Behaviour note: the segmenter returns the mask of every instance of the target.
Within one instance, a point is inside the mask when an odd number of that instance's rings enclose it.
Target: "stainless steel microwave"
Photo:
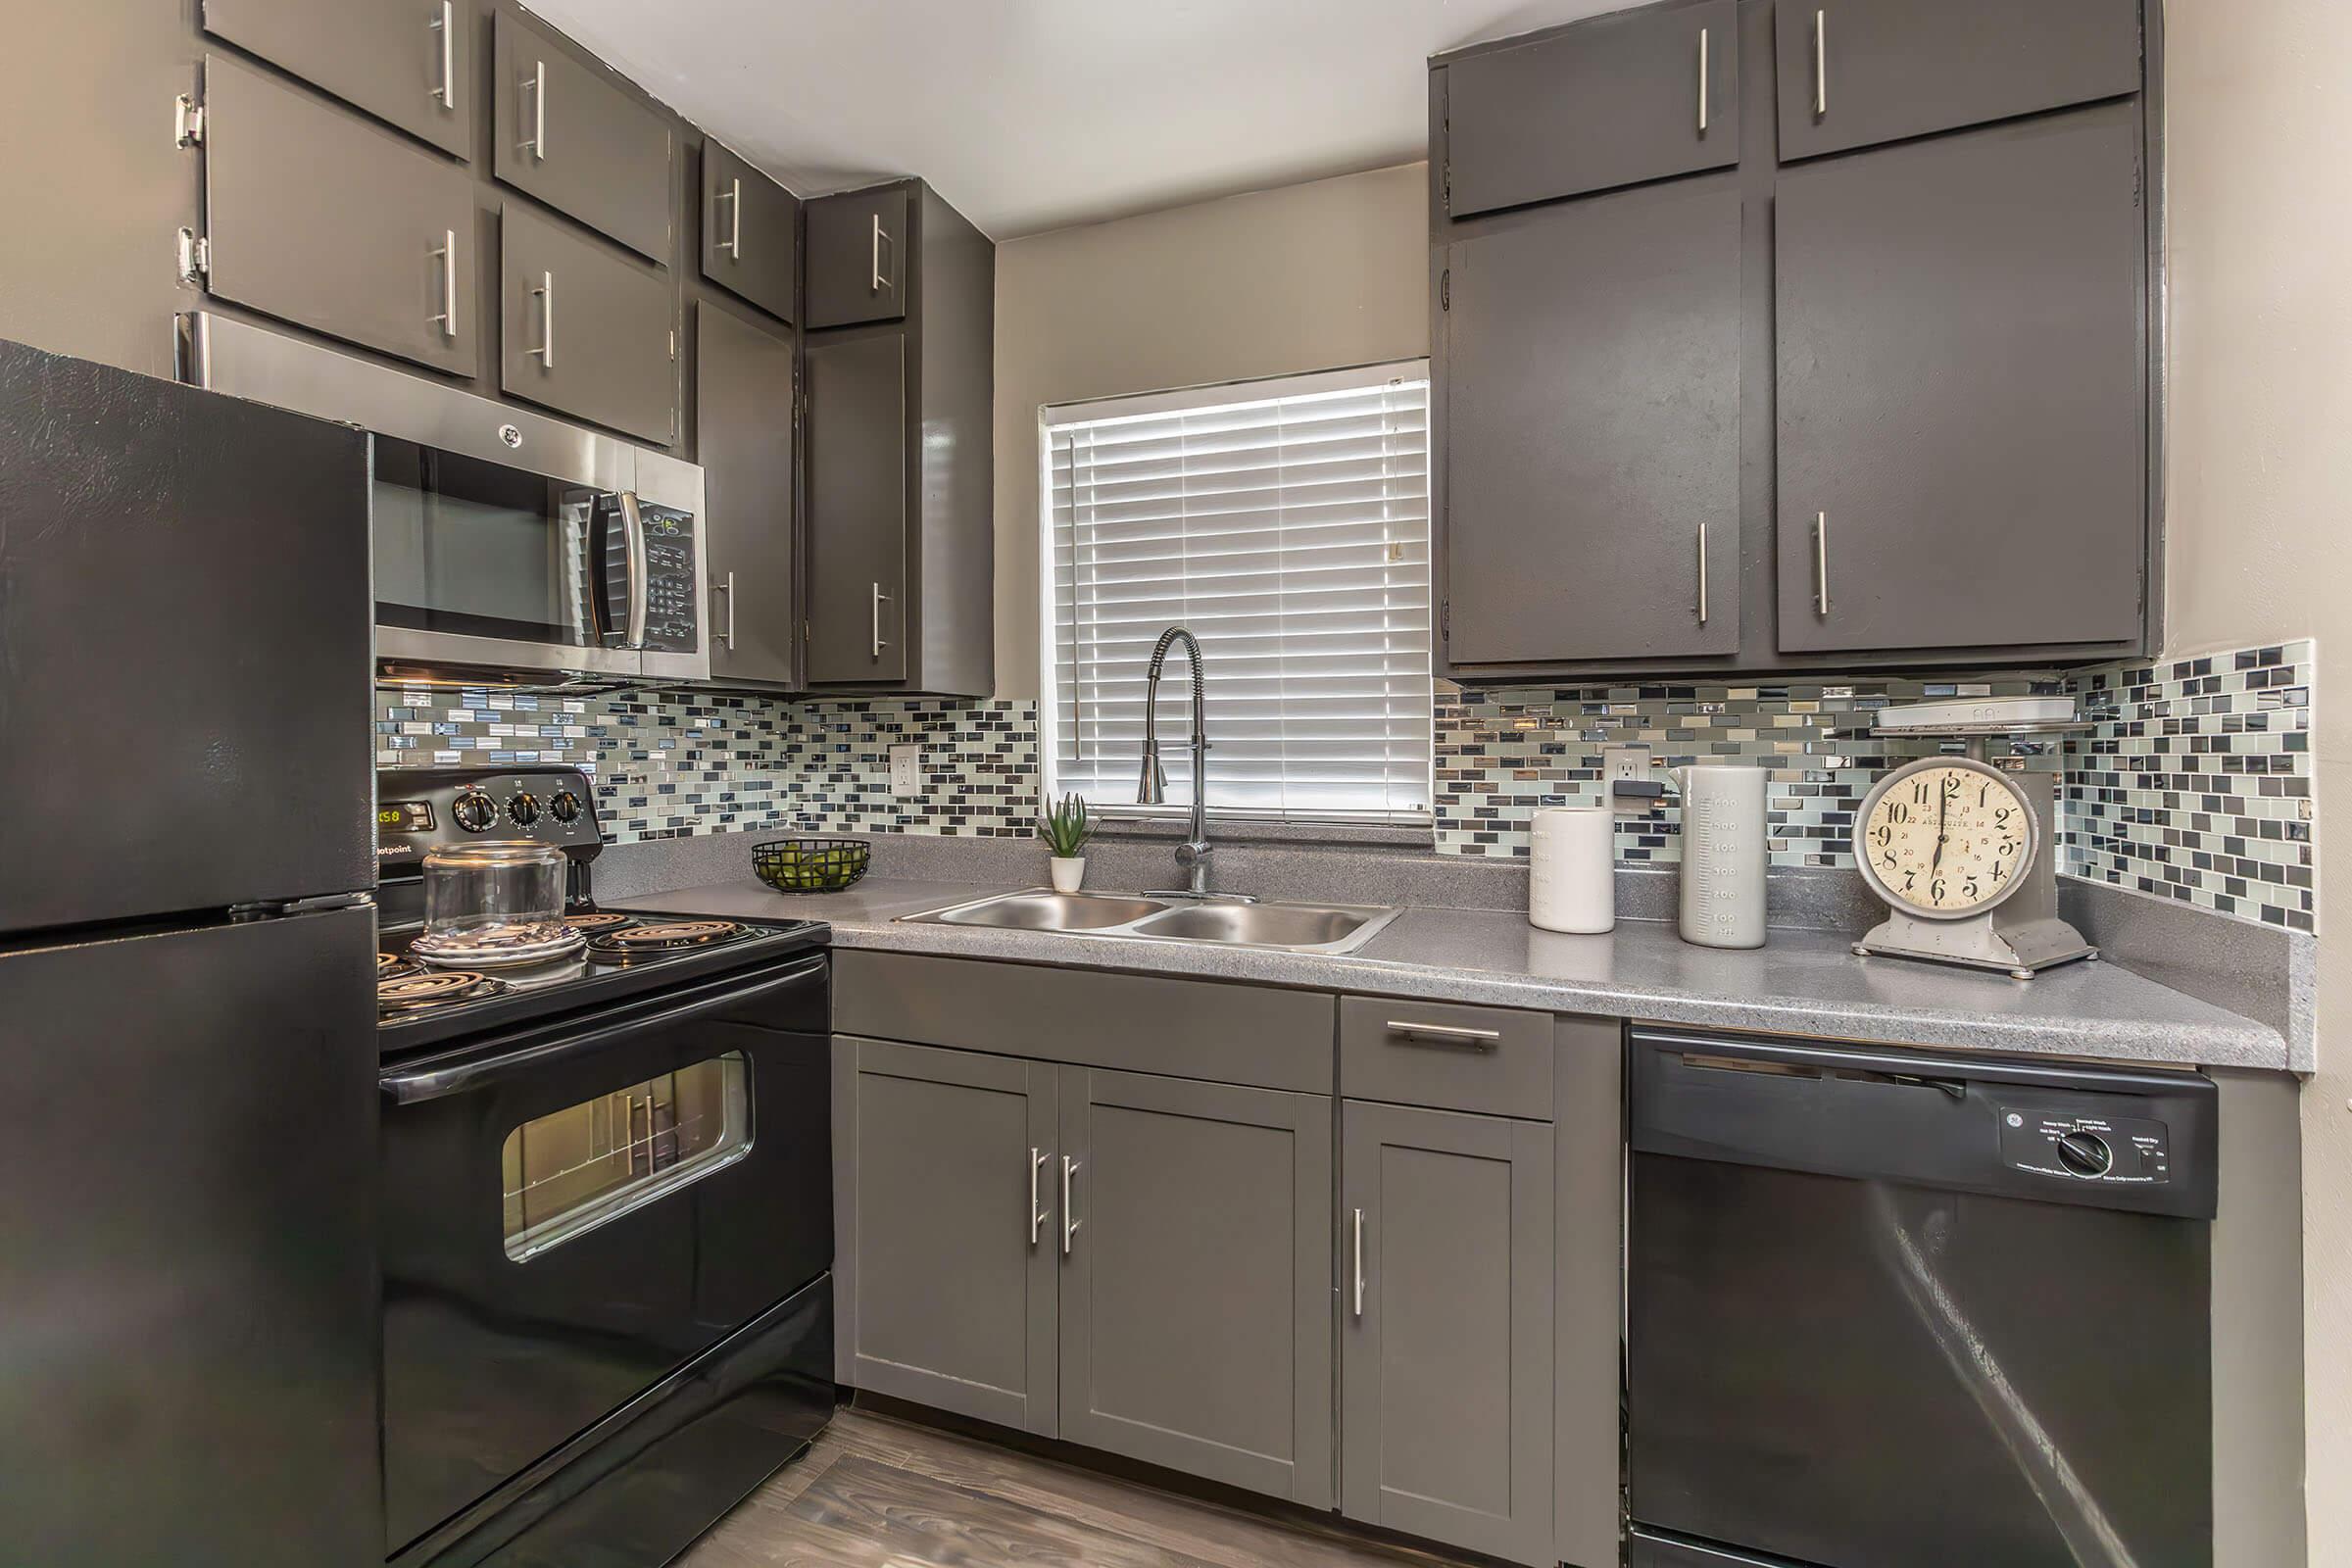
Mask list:
[[[698,466],[595,431],[387,368],[214,313],[196,311],[183,318],[182,374],[202,387],[363,427],[371,433],[372,525],[377,659],[386,671],[459,675],[479,672],[528,679],[695,680],[709,677],[704,560],[704,472]]]

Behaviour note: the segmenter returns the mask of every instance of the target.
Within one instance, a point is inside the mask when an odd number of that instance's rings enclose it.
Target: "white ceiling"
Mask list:
[[[1634,0],[536,0],[534,8],[663,101],[806,196],[917,172],[998,240],[1252,189],[1412,161],[1426,155],[1426,55],[1623,7]]]

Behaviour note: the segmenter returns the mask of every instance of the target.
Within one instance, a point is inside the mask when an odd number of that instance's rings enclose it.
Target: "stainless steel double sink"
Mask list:
[[[898,917],[906,922],[1208,944],[1302,953],[1347,954],[1359,949],[1402,911],[1395,907],[1101,894],[1063,894],[1036,888]]]

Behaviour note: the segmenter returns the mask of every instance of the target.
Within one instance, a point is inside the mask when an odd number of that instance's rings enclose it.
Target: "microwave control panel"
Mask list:
[[[650,651],[695,653],[702,647],[697,609],[699,564],[696,552],[695,518],[691,513],[641,502],[640,509],[646,542],[647,573],[647,619],[642,645]]]

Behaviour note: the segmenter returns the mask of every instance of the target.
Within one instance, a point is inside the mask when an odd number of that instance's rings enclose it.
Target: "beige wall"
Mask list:
[[[2168,453],[2168,651],[2189,654],[2306,636],[2319,639],[2315,688],[2321,907],[2320,1071],[2303,1096],[2308,1494],[2312,1564],[2352,1563],[2352,916],[2332,916],[2330,889],[2352,887],[2352,174],[2344,127],[2352,122],[2352,72],[2341,53],[2345,0],[2169,0],[2167,48],[2171,426]]]
[[[1034,698],[1040,689],[1038,412],[1043,405],[1421,356],[1428,352],[1426,166],[1417,164],[1204,203],[1014,241],[998,248],[996,313],[997,686],[1001,698]]]

